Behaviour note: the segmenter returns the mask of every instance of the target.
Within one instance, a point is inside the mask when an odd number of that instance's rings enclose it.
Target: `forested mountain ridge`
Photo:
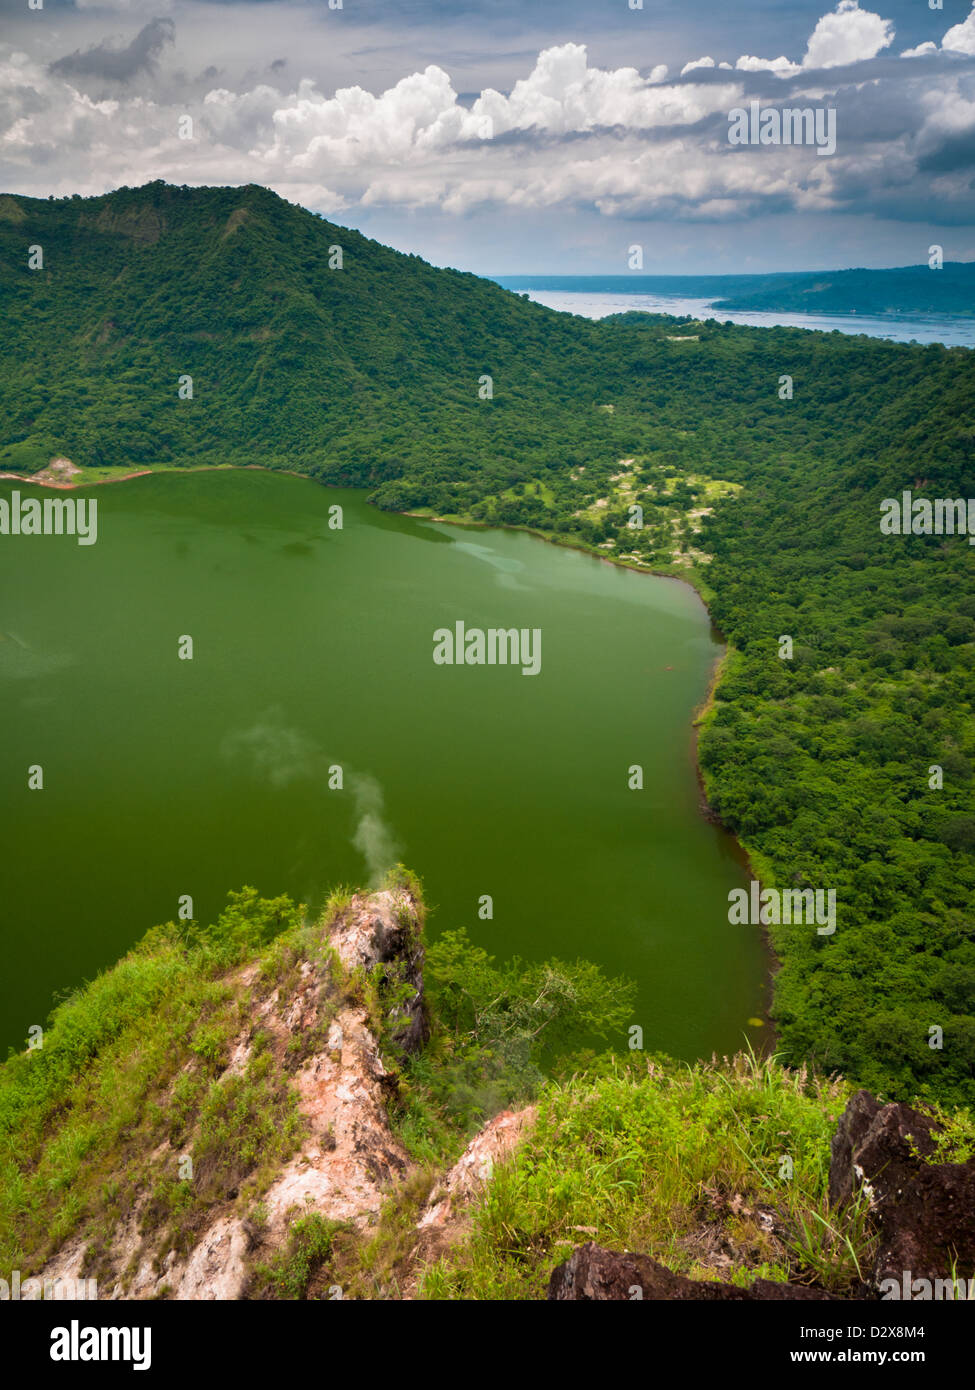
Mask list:
[[[975,263],[945,262],[939,267],[924,265],[879,269],[853,268],[835,271],[755,277],[750,284],[733,286],[714,304],[717,310],[766,310],[837,314],[942,314],[972,316],[975,312]]]
[[[33,459],[57,449],[82,465],[223,459],[232,451],[253,461],[326,470],[338,480],[375,483],[400,473],[400,458],[418,461],[417,435],[442,429],[447,409],[482,450],[492,450],[504,433],[486,412],[477,413],[479,375],[506,375],[506,403],[498,402],[497,418],[522,403],[525,419],[547,400],[550,416],[584,372],[589,336],[471,274],[438,270],[296,208],[262,188],[186,190],[157,184],[91,199],[4,199],[0,206],[0,302],[5,320],[3,411],[5,437]],[[562,352],[570,353],[565,385],[546,345],[555,324]],[[42,248],[43,269],[28,270],[28,243]],[[193,377],[193,402],[179,396],[179,377]]]
[[[713,805],[751,852],[764,883],[837,889],[838,931],[829,939],[799,927],[772,928],[779,959],[775,1010],[786,1060],[809,1060],[893,1095],[975,1100],[975,807],[973,801],[975,662],[975,551],[963,537],[882,536],[879,502],[908,488],[927,497],[975,497],[975,359],[968,350],[909,346],[844,335],[680,322],[641,315],[599,323],[552,312],[470,275],[436,269],[317,218],[262,189],[183,189],[153,184],[91,199],[0,198],[0,307],[4,323],[0,385],[0,468],[30,472],[58,452],[83,465],[253,463],[298,469],[326,482],[371,486],[378,504],[522,525],[695,579],[734,650],[701,737],[700,755]],[[42,247],[44,269],[28,269],[29,247]],[[634,502],[644,508],[644,529],[628,527]],[[793,637],[794,658],[779,659],[780,636]],[[179,377],[192,376],[193,399],[179,398]],[[943,767],[944,787],[929,787],[931,765]],[[930,1047],[931,1027],[943,1029],[943,1048]],[[732,928],[716,903],[716,930]]]

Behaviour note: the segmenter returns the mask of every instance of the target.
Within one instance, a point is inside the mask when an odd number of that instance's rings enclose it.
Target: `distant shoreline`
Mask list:
[[[126,481],[147,476],[193,473],[207,471],[260,471],[276,473],[318,481],[307,474],[290,469],[271,469],[258,464],[236,465],[224,463],[180,466],[166,465],[152,465],[141,470],[122,473],[107,477],[82,477],[77,481],[57,481],[43,477],[51,465],[32,475],[10,472],[0,472],[0,480],[14,480],[28,485],[59,490],[72,490]],[[64,475],[73,477],[87,471],[73,465],[71,472]]]
[[[154,470],[148,469],[143,471],[129,473],[116,477],[97,479],[80,482],[59,482],[48,479],[41,479],[36,475],[29,477],[25,477],[21,474],[8,472],[0,472],[0,479],[7,480],[14,480],[38,487],[44,487],[55,490],[76,490],[83,487],[102,485],[113,482],[120,482],[152,474]]]
[[[848,336],[863,336],[901,348],[911,346],[975,349],[975,313],[959,314],[944,310],[879,309],[870,307],[839,308],[813,302],[778,307],[722,299],[712,291],[652,287],[639,285],[636,275],[630,281],[623,277],[504,277],[508,282],[518,279],[518,285],[497,281],[511,293],[522,295],[551,310],[595,320],[627,314],[730,323],[752,329],[789,328],[805,332],[840,332]]]

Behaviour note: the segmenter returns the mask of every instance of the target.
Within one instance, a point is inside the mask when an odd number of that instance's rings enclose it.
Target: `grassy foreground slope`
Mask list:
[[[0,198],[0,308],[5,326],[0,377],[0,467],[28,472],[58,452],[83,465],[254,463],[297,469],[327,482],[370,486],[379,505],[536,528],[547,536],[693,579],[733,649],[702,731],[700,755],[712,804],[749,850],[765,884],[837,890],[837,933],[827,938],[806,927],[771,928],[781,967],[774,1005],[784,1052],[890,1094],[975,1102],[975,587],[975,550],[961,537],[881,536],[879,502],[908,488],[925,497],[975,497],[975,358],[968,350],[891,344],[862,337],[693,323],[630,314],[602,324],[552,312],[472,276],[432,268],[287,204],[265,189],[182,189],[153,184],[92,199]],[[752,930],[727,924],[727,903],[714,903],[715,930]],[[28,270],[28,247],[43,247],[44,269]],[[781,636],[793,638],[793,659],[779,659]],[[182,376],[192,376],[193,399],[178,398]],[[634,504],[643,508],[643,529],[630,528]]]
[[[0,1063],[0,1260],[32,1276],[69,1242],[83,1247],[82,1277],[97,1278],[103,1298],[117,1287],[129,1295],[148,1242],[161,1280],[212,1236],[214,1219],[242,1218],[253,1240],[245,1298],[329,1298],[336,1285],[352,1298],[541,1299],[553,1266],[584,1240],[648,1253],[679,1273],[748,1285],[757,1277],[800,1282],[850,1296],[869,1270],[876,1243],[864,1200],[834,1211],[826,1200],[831,1136],[852,1087],[846,1082],[750,1056],[691,1066],[658,1056],[573,1053],[582,1025],[603,1025],[619,1037],[621,1020],[631,1016],[630,988],[584,962],[496,963],[457,936],[429,947],[424,970],[430,1033],[420,1050],[405,1056],[396,1043],[396,969],[347,970],[331,947],[330,929],[354,898],[340,889],[315,923],[285,897],[268,901],[245,888],[214,924],[171,923],[153,928],[128,955],[56,1007],[40,1048]],[[385,1107],[408,1159],[367,1219],[341,1219],[296,1201],[271,1240],[264,1199],[305,1138],[309,1123],[297,1077],[306,1063],[316,1077],[334,1045],[330,1024],[349,1006],[363,1009],[384,1061]],[[502,1105],[539,1107],[511,1160],[498,1165],[453,1246],[422,1253],[416,1225],[427,1197],[474,1132]],[[295,986],[310,970],[329,982],[283,1047],[269,1020],[294,1015]],[[942,1161],[968,1159],[975,1146],[971,1117],[944,1118]],[[347,1093],[364,1089],[352,1050],[339,1073]],[[354,1123],[331,1139],[340,1150],[363,1137]],[[400,869],[389,882],[409,886],[424,917],[419,886]],[[329,1191],[340,1194],[348,1170],[338,1166]],[[164,1281],[150,1297],[176,1297]],[[120,1231],[131,1260],[118,1259]]]
[[[83,1231],[88,1245],[88,1274],[100,1275],[100,1255],[115,1227],[147,1192],[151,1194],[144,1224],[160,1227],[174,1250],[189,1242],[209,1209],[233,1193],[253,1205],[278,1167],[292,1154],[301,1131],[301,1117],[285,1070],[260,1043],[247,1067],[228,1080],[225,1075],[231,1039],[254,1019],[252,993],[235,988],[234,973],[247,961],[260,961],[259,983],[283,980],[299,951],[321,949],[288,899],[263,900],[247,888],[234,896],[216,924],[173,923],[153,929],[118,963],[54,1009],[39,1049],[11,1056],[0,1068],[0,1255],[6,1268],[35,1272],[74,1233]],[[197,1177],[191,1183],[158,1155],[171,1144],[191,1152]]]

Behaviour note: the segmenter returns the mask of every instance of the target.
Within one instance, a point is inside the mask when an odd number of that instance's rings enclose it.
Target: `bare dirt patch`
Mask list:
[[[72,487],[76,484],[72,481],[82,472],[81,468],[65,457],[53,457],[45,468],[39,471],[26,480],[31,483],[53,487]]]

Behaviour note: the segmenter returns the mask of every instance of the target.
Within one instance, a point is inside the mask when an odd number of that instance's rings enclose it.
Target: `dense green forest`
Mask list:
[[[732,649],[701,734],[700,757],[712,805],[749,851],[764,883],[837,889],[838,930],[827,938],[805,927],[772,928],[779,961],[774,1009],[783,1053],[891,1094],[970,1103],[975,1099],[975,723],[975,552],[962,537],[881,536],[879,502],[908,488],[927,497],[975,497],[975,359],[967,349],[895,344],[859,337],[629,315],[598,322],[553,312],[472,275],[433,268],[317,218],[260,188],[186,190],[157,183],[92,199],[0,198],[0,304],[4,325],[0,382],[0,468],[27,473],[61,454],[86,467],[254,463],[303,471],[328,483],[367,486],[380,506],[525,527],[695,581]],[[780,636],[793,637],[793,659],[779,659]],[[644,509],[643,530],[629,527],[634,502]],[[179,378],[192,376],[193,399],[180,399]],[[29,269],[30,247],[42,247],[43,269]],[[715,930],[733,929],[716,903]],[[932,766],[943,768],[943,787],[930,787]],[[943,1028],[943,1047],[929,1046],[931,1028]]]

